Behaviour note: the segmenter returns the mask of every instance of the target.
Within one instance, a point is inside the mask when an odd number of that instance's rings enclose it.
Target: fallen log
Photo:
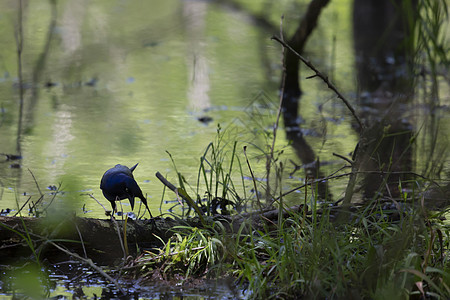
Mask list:
[[[117,260],[125,258],[129,255],[133,257],[143,250],[150,250],[162,247],[177,230],[177,226],[204,228],[209,228],[227,234],[251,234],[256,230],[269,231],[277,227],[280,210],[273,208],[262,211],[258,211],[236,215],[217,215],[209,217],[204,217],[202,222],[198,217],[190,217],[185,219],[156,217],[150,220],[121,220],[82,218],[74,216],[44,217],[37,218],[27,217],[12,217],[0,216],[0,264],[10,264],[21,258],[29,259],[30,257],[38,255],[40,259],[46,259],[51,263],[66,261],[71,257],[70,252],[85,258],[89,258],[98,264],[103,265],[114,264]],[[306,211],[304,205],[298,205],[283,209],[282,218],[289,218],[303,216],[312,219],[311,211]],[[400,207],[396,201],[386,200],[387,204],[391,203],[390,213],[389,220],[395,221],[400,218],[400,214],[405,213],[409,209]],[[327,213],[332,222],[342,206],[332,206]],[[351,211],[356,215],[360,209],[364,210],[364,208],[352,207]],[[323,211],[319,209],[316,215],[321,215]],[[422,203],[429,198],[422,197]],[[60,247],[64,247],[67,251],[61,251]],[[55,246],[55,242],[59,247]]]
[[[156,217],[150,220],[136,220],[128,219],[127,221],[106,219],[82,218],[74,216],[68,216],[56,218],[46,217],[37,218],[25,217],[8,217],[0,216],[0,264],[11,263],[11,261],[21,257],[26,258],[35,255],[53,262],[68,260],[67,254],[54,247],[50,241],[64,247],[69,251],[84,257],[89,258],[100,264],[111,264],[116,260],[131,255],[135,255],[144,249],[149,250],[162,247],[164,243],[176,232],[176,226],[207,227],[212,228],[218,224],[222,224],[219,230],[225,230],[225,233],[236,233],[244,226],[242,233],[250,233],[254,229],[260,229],[264,226],[270,226],[276,223],[279,214],[277,208],[261,212],[256,212],[230,216],[219,215],[207,218],[204,226],[198,217],[182,219]],[[300,206],[296,206],[283,210],[283,214],[286,218],[293,212],[299,210]],[[124,236],[124,226],[127,230]]]
[[[123,257],[127,248],[129,255],[136,254],[137,249],[150,248],[161,246],[161,239],[166,240],[171,236],[170,227],[178,225],[176,221],[170,218],[156,218],[152,220],[129,220],[125,222],[120,220],[113,221],[106,219],[80,218],[74,216],[61,219],[48,217],[38,218],[0,217],[0,263],[5,263],[5,260],[33,255],[32,247],[40,257],[55,261],[65,260],[68,256],[48,244],[50,240],[55,242],[72,252],[76,253],[83,257],[88,257],[106,264],[112,263],[115,259]],[[126,236],[123,235],[124,226],[126,226]],[[126,248],[122,246],[124,241],[128,244]]]

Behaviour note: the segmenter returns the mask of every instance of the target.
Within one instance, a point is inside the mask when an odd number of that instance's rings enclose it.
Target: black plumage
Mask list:
[[[115,201],[119,201],[128,198],[130,202],[132,210],[134,210],[134,200],[136,196],[143,202],[152,218],[152,215],[148,207],[146,198],[143,195],[142,191],[138,185],[134,178],[133,173],[138,164],[134,165],[131,169],[123,165],[117,164],[116,166],[106,171],[102,177],[100,187],[105,197],[111,204],[113,211],[113,215],[116,210],[116,205]]]

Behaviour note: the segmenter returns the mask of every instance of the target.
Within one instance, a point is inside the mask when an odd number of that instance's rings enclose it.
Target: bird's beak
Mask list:
[[[132,196],[128,197],[128,198],[131,205],[132,210],[134,210],[134,206],[135,202],[134,196]]]

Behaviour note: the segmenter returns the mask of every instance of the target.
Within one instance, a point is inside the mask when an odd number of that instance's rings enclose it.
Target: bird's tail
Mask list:
[[[130,170],[132,173],[138,165],[140,163],[135,164],[132,168],[131,166]]]

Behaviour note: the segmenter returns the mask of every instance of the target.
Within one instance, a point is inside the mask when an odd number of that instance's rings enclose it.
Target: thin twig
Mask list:
[[[75,226],[79,236],[83,251],[85,259],[86,257],[87,259],[87,254],[83,238],[78,226],[76,222],[73,222]]]
[[[92,260],[91,259],[87,259],[80,256],[76,253],[70,251],[51,241],[48,241],[49,243],[61,251],[64,252],[69,255],[74,257],[80,261],[88,265],[103,276],[108,280],[114,284],[121,292],[124,296],[125,295],[127,294],[125,290],[121,287],[117,280],[116,280],[106,273],[104,272],[102,268],[94,264]]]
[[[306,65],[313,71],[315,72],[315,76],[319,77],[327,84],[328,88],[329,88],[335,92],[337,96],[341,99],[350,111],[358,123],[361,131],[364,129],[364,126],[360,119],[357,115],[355,110],[351,105],[344,95],[342,95],[334,85],[334,84],[329,81],[328,77],[319,71],[311,62],[306,59],[287,44],[281,39],[273,35],[271,39],[275,40],[288,49],[293,53]]]
[[[111,216],[111,219],[114,224],[118,235],[119,241],[120,244],[123,252],[124,258],[123,256],[125,262],[126,258],[127,253],[125,249],[121,234],[118,223],[117,222],[114,217],[115,216]]]
[[[128,244],[127,237],[127,229],[128,215],[125,216],[125,221],[123,223],[123,228],[124,242],[123,244],[125,248],[125,259],[129,254]]]
[[[87,193],[87,195],[93,199],[101,206],[102,206],[102,207],[105,211],[106,213],[108,211],[95,197],[91,194]]]
[[[307,182],[304,184],[284,193],[279,197],[274,200],[276,200],[280,199],[280,198],[285,196],[302,188],[306,186],[320,182],[347,176],[348,176],[354,173],[351,172],[347,173],[346,173],[333,176],[328,176],[324,178],[321,178],[317,179]]]
[[[255,193],[257,200],[258,206],[259,204],[259,209],[262,210],[262,207],[256,183],[256,180],[254,175],[249,161],[247,155],[246,150],[247,146],[244,146],[243,148],[244,154],[252,179],[254,187]]]
[[[38,183],[32,171],[28,168],[28,170],[33,178],[34,181],[40,195],[41,196],[43,196],[43,193],[42,193]]]
[[[344,156],[333,152],[332,155],[333,155],[340,158],[344,160],[352,165],[353,165],[354,162],[350,159]]]
[[[17,209],[19,210],[13,215],[14,217],[21,213],[22,209],[26,206],[31,199],[32,198],[31,195],[20,208],[21,209]]]
[[[34,209],[34,213],[37,218],[39,215],[39,214],[36,207],[39,202],[44,198],[44,195],[41,195],[36,202],[32,201],[31,200],[31,205],[29,205],[29,213],[32,214]]]

